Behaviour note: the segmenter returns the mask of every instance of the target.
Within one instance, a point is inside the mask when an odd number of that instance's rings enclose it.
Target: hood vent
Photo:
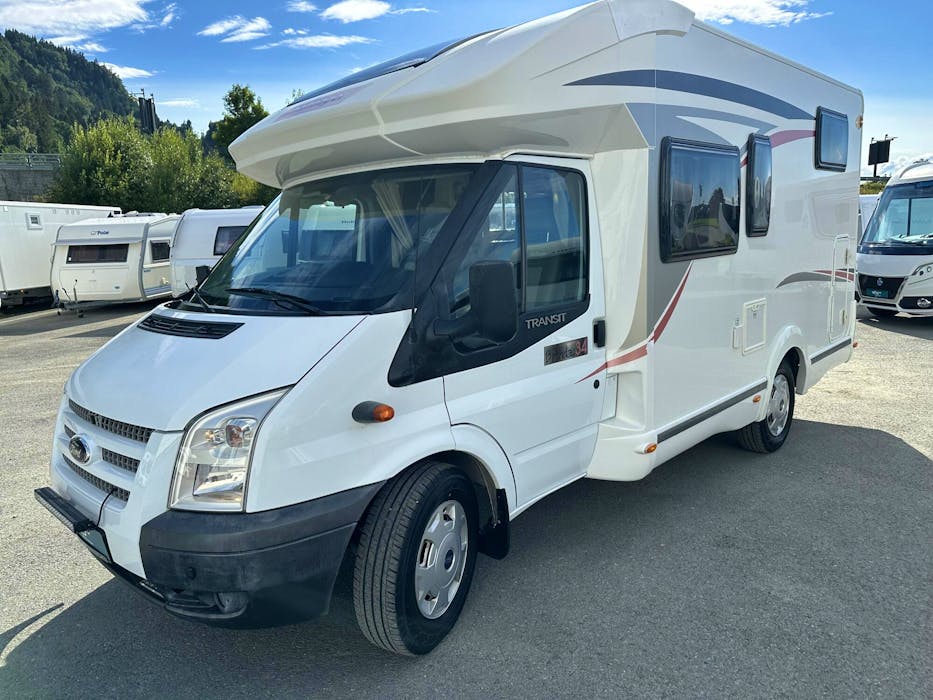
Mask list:
[[[196,321],[184,320],[153,314],[141,321],[136,327],[148,331],[168,335],[192,338],[220,339],[225,337],[243,325],[242,323]]]

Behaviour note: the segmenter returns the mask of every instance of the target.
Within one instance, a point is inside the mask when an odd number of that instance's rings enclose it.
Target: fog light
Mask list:
[[[918,308],[924,308],[922,309],[930,308],[933,303],[929,298],[920,298],[917,302]]]

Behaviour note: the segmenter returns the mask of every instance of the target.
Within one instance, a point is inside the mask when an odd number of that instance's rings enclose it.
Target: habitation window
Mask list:
[[[836,171],[845,171],[847,164],[848,138],[848,119],[846,115],[822,107],[818,107],[817,114],[815,149],[815,168]]]
[[[153,262],[164,261],[170,259],[170,244],[167,242],[150,242],[151,252],[151,258]]]
[[[27,228],[31,230],[42,229],[42,221],[40,213],[27,213]]]
[[[105,245],[73,245],[69,246],[66,263],[70,264],[87,263],[122,263],[127,261],[128,253],[128,244],[109,244]]]
[[[769,227],[771,204],[772,176],[772,163],[771,142],[769,137],[753,134],[749,137],[747,150],[746,185],[746,232],[748,236],[763,236],[768,233]]]
[[[665,137],[661,147],[660,231],[660,253],[663,261],[668,262],[713,256],[733,254],[737,251],[740,209],[740,166],[739,151],[736,147],[694,142]]]
[[[214,256],[221,256],[225,254],[233,244],[246,230],[249,226],[220,226],[217,229],[214,242],[213,251]]]

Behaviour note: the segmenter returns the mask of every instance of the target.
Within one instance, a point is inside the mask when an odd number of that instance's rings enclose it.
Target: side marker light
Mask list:
[[[355,421],[361,423],[379,423],[386,422],[394,418],[395,414],[394,409],[390,406],[386,404],[370,401],[362,402],[355,406],[352,412],[352,416]]]
[[[762,397],[760,394],[753,397],[753,403],[760,403],[762,399]]]

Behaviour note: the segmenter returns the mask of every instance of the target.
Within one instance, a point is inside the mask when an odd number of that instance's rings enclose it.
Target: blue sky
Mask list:
[[[427,45],[527,20],[581,4],[580,0],[313,0],[224,1],[101,0],[0,0],[0,27],[12,27],[83,51],[88,57],[112,66],[132,91],[142,88],[155,94],[159,116],[178,122],[190,119],[199,132],[222,115],[222,96],[235,81],[252,86],[271,113],[286,105],[293,90],[311,90],[362,68]],[[903,163],[933,152],[933,41],[929,40],[933,6],[928,1],[879,3],[866,0],[682,0],[702,17],[724,30],[863,89],[866,98],[865,137],[896,135],[891,159]]]

